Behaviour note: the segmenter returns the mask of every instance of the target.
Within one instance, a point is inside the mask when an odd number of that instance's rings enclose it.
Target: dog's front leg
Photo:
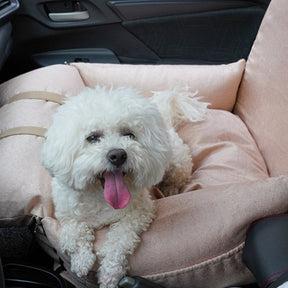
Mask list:
[[[126,273],[128,269],[128,261],[127,257],[132,254],[140,241],[140,236],[142,232],[147,230],[154,217],[154,212],[150,211],[148,212],[143,210],[132,211],[131,214],[125,216],[118,222],[112,225],[107,235],[107,239],[102,249],[96,254],[100,260],[100,267],[98,271],[98,281],[100,284],[100,288],[116,288],[118,283]]]
[[[66,252],[71,258],[71,271],[76,273],[80,277],[87,275],[93,266],[96,260],[96,256],[93,250],[93,244],[95,239],[94,232],[94,228],[90,227],[84,222],[79,222],[74,219],[66,219],[60,219],[61,228],[62,228],[60,236],[60,247],[63,253]]]
[[[180,189],[187,183],[191,176],[193,164],[190,149],[188,145],[183,143],[183,140],[179,136],[175,130],[172,128],[168,131],[169,135],[169,139],[171,152],[170,159],[170,163],[169,167],[164,176],[162,180],[157,186],[165,196],[169,196],[173,195],[178,194]]]

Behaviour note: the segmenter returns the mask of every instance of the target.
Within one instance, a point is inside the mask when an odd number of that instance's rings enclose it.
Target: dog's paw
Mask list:
[[[103,284],[105,283],[100,283],[99,288],[116,288],[119,286],[116,284],[111,283],[109,284],[105,284],[107,283]]]
[[[78,253],[71,255],[71,271],[77,275],[78,277],[82,277],[87,275],[91,270],[96,260],[96,255],[93,253],[88,253],[82,252],[84,253]]]
[[[99,288],[117,288],[118,286],[119,281],[125,276],[125,271],[120,267],[119,266],[106,268],[102,266],[98,269],[97,275],[98,279],[98,283],[100,284]]]
[[[65,233],[61,233],[60,237],[60,241],[59,242],[61,251],[63,254],[66,253],[72,253],[77,250],[77,241],[72,237],[68,238],[70,237]],[[67,240],[68,239],[70,240]]]

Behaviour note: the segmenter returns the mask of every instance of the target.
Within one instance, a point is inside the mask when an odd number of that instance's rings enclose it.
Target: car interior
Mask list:
[[[2,81],[36,68],[58,63],[71,62],[147,64],[218,64],[235,62],[240,59],[247,59],[251,47],[270,0],[192,1],[139,1],[135,0],[127,1],[86,0],[80,1],[26,1],[1,1],[1,54],[1,67],[4,63],[4,59],[8,58],[1,72]]]
[[[127,75],[130,84],[139,80],[144,70],[146,79],[152,81],[158,75],[166,75],[166,66],[170,75],[175,74],[173,69],[192,69],[197,80],[198,70],[203,83],[210,81],[210,74],[205,71],[212,67],[213,72],[225,85],[226,77],[238,74],[234,90],[236,94],[245,70],[244,60],[247,61],[267,10],[271,3],[278,0],[185,0],[181,1],[169,0],[39,0],[0,0],[0,98],[5,99],[0,101],[3,108],[12,104],[5,104],[11,94],[18,94],[24,86],[19,82],[26,81],[30,85],[33,81],[61,84],[60,74],[65,74],[68,88],[63,88],[69,97],[83,86],[74,84],[81,78],[85,86],[93,86],[96,82],[87,74],[100,75],[102,70],[106,69],[103,77],[105,84]],[[57,237],[51,231],[58,231],[58,224],[52,221],[53,209],[48,205],[51,212],[47,218],[23,211],[37,211],[38,207],[21,209],[7,218],[3,217],[7,211],[4,199],[0,209],[0,287],[7,288],[34,287],[95,287],[90,278],[79,282],[69,272],[69,261],[57,249]],[[252,275],[243,268],[238,274],[233,270],[230,282],[223,279],[228,275],[215,277],[215,287],[208,284],[187,286],[187,279],[182,283],[163,276],[148,277],[137,274],[139,270],[135,268],[136,276],[126,277],[119,283],[119,287],[157,288],[164,287],[198,287],[223,288],[227,287],[254,288],[261,286]],[[269,153],[261,145],[260,137],[249,122],[252,116],[246,115],[241,101],[230,103],[229,109],[244,121],[264,156],[265,164],[269,161]],[[246,220],[242,230],[246,230],[251,221],[271,213],[281,213],[288,210],[277,202],[270,210],[263,204],[265,213],[260,211]],[[4,182],[7,178],[5,164],[10,163],[17,167],[6,150],[6,146],[1,146],[1,154],[9,156],[1,158]],[[276,164],[268,169],[271,177],[283,174],[283,170],[273,170]],[[188,81],[192,74],[182,75],[177,72],[178,80]],[[224,265],[210,272],[214,275],[228,268]],[[3,121],[13,121],[3,109]],[[240,89],[239,99],[244,99],[243,92],[246,86]],[[255,191],[261,190],[260,184],[251,185]],[[235,184],[235,191],[242,191],[243,187]],[[235,240],[234,248],[242,251],[243,245],[238,247]],[[13,205],[17,202],[14,197],[8,205]],[[219,109],[216,102],[212,103],[213,109]],[[3,136],[2,141],[15,137]],[[199,272],[198,279],[207,277]],[[34,196],[33,203],[42,197]],[[185,138],[189,130],[180,134]],[[250,186],[245,186],[245,191],[251,191]],[[5,187],[1,185],[2,193],[6,193]],[[221,186],[215,184],[215,192]],[[43,90],[49,90],[45,83]],[[15,193],[14,185],[10,193]],[[28,169],[22,167],[19,163],[19,169]],[[167,76],[163,81],[171,79]]]

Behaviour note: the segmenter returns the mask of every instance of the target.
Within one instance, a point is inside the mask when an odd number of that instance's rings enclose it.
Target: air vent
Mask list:
[[[2,9],[7,6],[11,4],[10,0],[0,0],[0,9]]]

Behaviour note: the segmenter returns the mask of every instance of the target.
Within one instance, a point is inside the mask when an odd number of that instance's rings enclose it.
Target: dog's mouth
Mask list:
[[[121,209],[125,208],[128,204],[130,200],[130,193],[125,183],[124,179],[125,173],[123,172],[119,169],[116,169],[112,171],[106,171],[101,174],[101,176],[99,175],[98,177],[100,180],[104,190],[104,197],[107,202],[115,209]]]

